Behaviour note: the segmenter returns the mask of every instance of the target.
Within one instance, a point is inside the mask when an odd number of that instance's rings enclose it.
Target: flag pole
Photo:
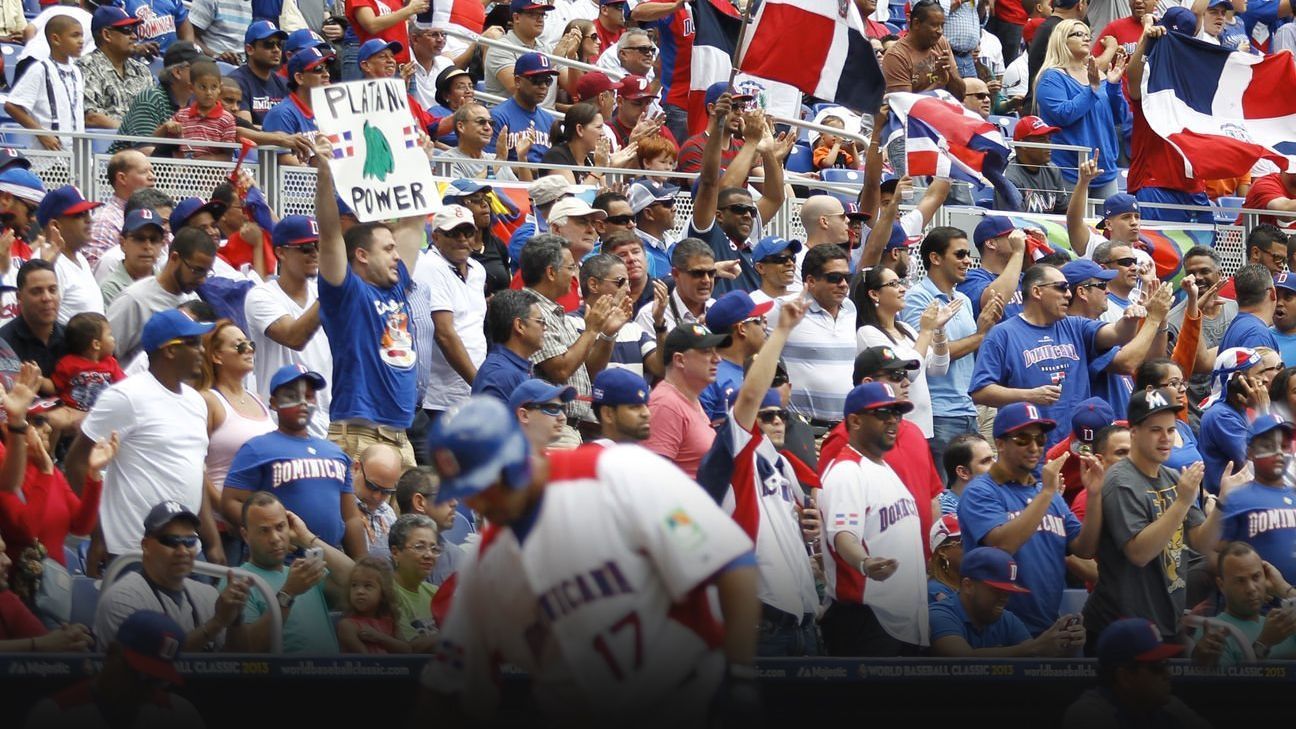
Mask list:
[[[731,70],[728,81],[728,85],[731,90],[733,89],[734,80],[738,72],[742,54],[742,49],[751,19],[751,9],[756,0],[744,0],[744,4],[742,14],[742,19],[737,39],[731,59]]]

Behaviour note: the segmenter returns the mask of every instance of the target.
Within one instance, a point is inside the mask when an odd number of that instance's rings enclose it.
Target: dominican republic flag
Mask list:
[[[1004,176],[1010,150],[999,127],[966,108],[947,92],[942,90],[917,94],[897,92],[886,96],[895,128],[888,131],[888,141],[903,128],[906,142],[906,168],[909,176],[940,176],[972,183],[975,187],[992,186],[1017,210],[1021,207],[1021,194]]]
[[[1219,179],[1243,176],[1260,159],[1270,160],[1286,171],[1289,155],[1296,155],[1296,66],[1289,51],[1263,57],[1232,51],[1172,32],[1157,40],[1149,55],[1142,93],[1142,109],[1149,126],[1183,156],[1185,174],[1200,179]]]
[[[705,131],[708,117],[705,104],[705,91],[711,84],[728,80],[732,69],[732,59],[742,21],[741,13],[727,0],[699,0],[692,6],[695,26],[690,66],[691,70],[688,113],[690,135]]]
[[[414,148],[418,145],[418,134],[419,130],[416,125],[408,125],[402,128],[402,135],[407,149]]]
[[[355,149],[351,131],[345,131],[339,134],[326,135],[326,139],[333,145],[332,155],[334,159],[342,159],[351,157],[355,155]]]
[[[764,0],[757,9],[744,41],[740,64],[742,70],[762,77],[787,83],[814,97],[839,104],[858,113],[875,112],[879,109],[886,84],[872,47],[864,33],[864,25],[856,5],[850,0]]]
[[[477,0],[438,0],[430,4],[430,10],[415,17],[416,24],[422,24],[437,28],[452,28],[463,31],[479,34],[483,31],[486,19],[485,4]],[[460,54],[468,47],[469,42],[453,36],[447,36],[444,54],[452,56]]]

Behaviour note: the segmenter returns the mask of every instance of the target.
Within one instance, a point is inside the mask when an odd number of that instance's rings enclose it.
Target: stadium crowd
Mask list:
[[[697,651],[727,661],[726,687],[748,680],[752,656],[1099,657],[1112,687],[1178,653],[1208,667],[1296,657],[1296,461],[1296,244],[1289,239],[1296,175],[1265,162],[1225,180],[1197,180],[1145,119],[1140,84],[1151,44],[1174,32],[1257,56],[1296,47],[1287,3],[921,0],[910,7],[855,0],[889,92],[941,91],[1021,144],[1006,172],[1024,204],[957,180],[906,176],[903,135],[887,135],[889,116],[807,104],[816,132],[778,125],[746,87],[716,82],[689,116],[693,11],[685,0],[521,0],[433,15],[426,0],[289,0],[0,5],[8,91],[4,106],[14,145],[0,151],[0,369],[5,417],[0,458],[0,652],[108,650],[141,610],[173,619],[184,651],[268,652],[277,610],[287,653],[432,653],[427,687],[461,686],[490,650],[514,651],[528,621],[549,625],[558,643],[606,626],[563,627],[586,603],[630,597],[692,628],[712,586],[731,637]],[[342,81],[391,78],[404,82],[428,164],[447,183],[436,214],[364,223],[334,191],[331,142],[317,134],[311,89]],[[236,159],[237,141],[275,149],[280,164],[315,170],[314,215],[275,215],[246,172],[197,197],[174,198],[157,188],[153,164]],[[1219,197],[1275,213],[1248,227],[1244,259],[1230,276],[1211,245],[1180,250],[1174,271],[1160,270],[1142,223],[1214,223]],[[158,139],[112,143],[104,202],[41,181],[51,153],[71,148],[69,133],[97,130]],[[528,569],[580,563],[564,540],[651,564],[622,574],[616,562],[541,575],[512,609],[489,604]],[[93,581],[120,555],[136,552],[141,566],[94,590],[92,621],[75,622],[53,573]],[[1064,215],[1067,245],[1051,242],[1017,213]],[[978,211],[972,230],[931,224],[945,204]],[[545,484],[605,482],[590,504]],[[663,652],[702,636],[652,624]],[[813,194],[818,180],[854,180],[860,192]],[[778,216],[797,216],[803,239],[771,234]],[[242,568],[216,580],[194,572],[197,561]],[[1089,199],[1103,201],[1095,230],[1086,218]],[[455,33],[485,26],[478,44]],[[529,671],[557,671],[545,655]]]

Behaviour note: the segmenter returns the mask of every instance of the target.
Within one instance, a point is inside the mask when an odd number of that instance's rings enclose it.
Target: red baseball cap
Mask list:
[[[590,101],[603,92],[617,89],[618,87],[607,75],[599,72],[591,72],[583,75],[577,83],[576,91],[577,101]]]
[[[640,100],[648,98],[653,98],[655,96],[650,89],[650,83],[645,77],[631,74],[624,77],[618,86],[618,95],[622,98],[630,100]]]
[[[1014,141],[1022,141],[1030,137],[1040,136],[1057,132],[1061,128],[1049,125],[1037,116],[1025,116],[1020,119],[1014,129],[1013,134]]]

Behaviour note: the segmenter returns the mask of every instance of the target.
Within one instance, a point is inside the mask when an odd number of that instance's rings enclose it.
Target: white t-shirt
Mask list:
[[[429,313],[452,311],[454,328],[475,367],[480,367],[486,356],[487,348],[484,326],[486,310],[485,288],[486,278],[484,267],[473,258],[467,259],[467,279],[460,279],[450,263],[434,246],[420,256],[413,277],[418,286],[414,295],[425,296]],[[428,361],[428,383],[422,405],[426,409],[443,411],[460,404],[471,395],[471,387],[449,363],[439,345],[433,342]],[[420,336],[434,337],[434,328],[429,321],[426,330],[420,332]]]
[[[74,63],[62,64],[46,58],[34,60],[15,84],[7,100],[28,111],[42,128],[50,131],[77,132],[84,131],[84,102],[85,92],[84,81],[79,67]],[[28,136],[28,148],[39,148],[39,143],[34,136]],[[71,137],[61,137],[64,147],[70,147]]]
[[[1027,94],[1029,86],[1029,63],[1028,54],[1022,53],[1011,63],[1006,67],[1003,82],[1003,92],[1007,98],[1021,97]]]
[[[870,325],[858,328],[857,335],[858,352],[872,346],[884,346],[892,348],[899,358],[917,360],[920,368],[909,373],[910,381],[909,399],[915,407],[903,417],[919,426],[925,438],[934,438],[932,404],[928,384],[928,374],[939,377],[947,373],[950,361],[948,352],[943,356],[935,355],[935,345],[930,345],[927,357],[922,357],[914,347],[913,341],[903,337],[893,343],[882,331]]]
[[[154,313],[169,309],[174,309],[184,302],[199,298],[195,293],[172,294],[161,287],[155,275],[137,281],[122,291],[108,309],[107,316],[117,341],[117,355],[120,361],[126,361],[135,355],[139,348],[142,329]]]
[[[58,254],[53,263],[59,287],[60,303],[58,323],[64,325],[77,313],[88,312],[105,313],[102,291],[98,286],[88,262],[79,251],[69,256],[66,252]]]
[[[49,45],[44,33],[45,26],[53,16],[66,15],[76,18],[82,26],[83,34],[83,47],[81,57],[87,56],[96,49],[96,43],[92,31],[92,14],[80,7],[56,5],[45,9],[31,22],[35,29],[35,34],[24,44],[22,52],[18,56],[18,61],[31,57],[46,60],[50,55]]]
[[[414,66],[413,82],[410,86],[410,92],[424,109],[429,109],[437,104],[435,97],[436,88],[436,80],[441,72],[453,65],[453,61],[447,57],[442,55],[434,58],[431,70],[427,70],[418,62],[414,61]]]
[[[153,507],[165,500],[175,500],[197,515],[203,503],[203,480],[208,443],[206,403],[198,392],[184,384],[178,393],[163,386],[150,371],[125,378],[104,390],[81,426],[85,436],[94,441],[108,438],[115,430],[121,439],[118,453],[106,470],[99,516],[107,550],[111,555],[138,549],[143,533],[143,521]]]
[[[927,581],[919,507],[912,496],[888,464],[874,462],[847,445],[825,471],[819,504],[824,518],[823,540],[824,566],[828,593],[838,601],[869,605],[886,632],[897,640],[916,645],[929,645]],[[871,557],[896,559],[897,570],[884,581],[868,580],[859,570],[859,564],[850,564],[839,555],[834,546],[835,536],[843,531],[851,534],[863,544]]]
[[[570,21],[578,19],[593,21],[598,17],[600,9],[599,4],[594,0],[558,0],[553,3],[554,9],[546,14],[545,23],[545,28],[539,37],[549,46],[553,48],[562,37],[564,29]]]
[[[275,372],[287,364],[300,364],[324,376],[328,386],[316,393],[317,405],[307,428],[312,437],[327,438],[332,387],[332,356],[327,337],[321,325],[302,349],[298,351],[274,341],[266,333],[269,327],[283,317],[300,318],[318,298],[317,282],[314,278],[307,281],[306,306],[301,306],[284,292],[276,279],[257,285],[247,292],[244,305],[249,337],[256,345],[254,370],[259,387],[258,393],[264,402],[270,403],[269,385]]]

